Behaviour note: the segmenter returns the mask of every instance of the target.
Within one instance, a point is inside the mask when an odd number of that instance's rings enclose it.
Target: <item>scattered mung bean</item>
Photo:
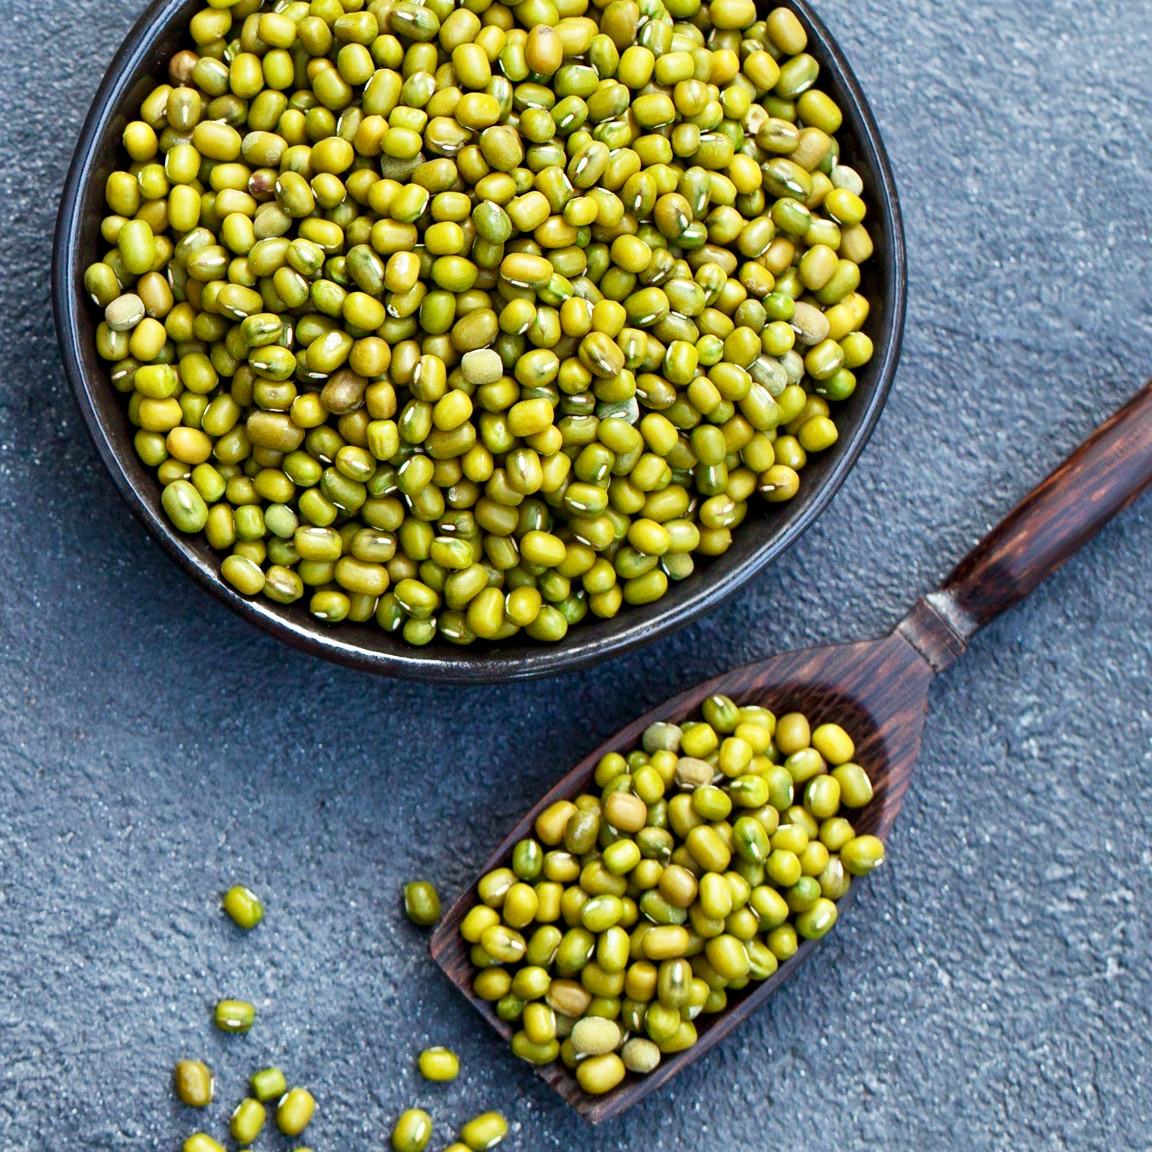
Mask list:
[[[293,1087],[280,1100],[277,1107],[276,1119],[279,1130],[286,1135],[296,1137],[305,1129],[311,1120],[315,1109],[315,1101],[308,1089]]]
[[[460,1068],[459,1060],[455,1053],[444,1047],[432,1047],[421,1052],[418,1062],[419,1071],[425,1079],[435,1082],[444,1082],[454,1080],[458,1076]]]
[[[283,1072],[278,1068],[273,1066],[257,1071],[251,1075],[250,1084],[253,1096],[259,1101],[265,1103],[272,1101],[279,1100],[287,1090],[286,1079]]]
[[[488,1111],[477,1116],[465,1124],[460,1130],[460,1140],[472,1152],[483,1152],[496,1146],[504,1139],[508,1132],[509,1126],[504,1116],[494,1111]]]
[[[261,901],[250,889],[237,884],[228,890],[223,899],[223,909],[241,928],[252,929],[262,920],[264,912]]]
[[[432,1132],[432,1118],[426,1111],[419,1109],[411,1109],[404,1112],[398,1119],[392,1132],[391,1141],[394,1152],[423,1152],[430,1140]]]
[[[250,1097],[244,1099],[233,1112],[230,1123],[230,1129],[233,1139],[242,1147],[253,1143],[263,1127],[265,1119],[265,1107],[259,1100]]]
[[[245,1033],[250,1029],[255,1019],[255,1009],[251,1003],[232,999],[223,999],[218,1002],[215,1008],[214,1018],[216,1026],[222,1031],[233,1033]]]
[[[223,1146],[217,1141],[205,1133],[197,1132],[188,1137],[184,1142],[182,1148],[184,1152],[224,1152]]]
[[[412,922],[421,927],[430,927],[438,921],[441,909],[438,893],[432,883],[418,881],[407,884],[404,889],[404,904],[406,913]]]
[[[198,1108],[206,1107],[214,1099],[215,1080],[212,1072],[202,1060],[185,1060],[178,1061],[175,1067],[174,1076],[174,1086],[177,1097],[186,1105]]]

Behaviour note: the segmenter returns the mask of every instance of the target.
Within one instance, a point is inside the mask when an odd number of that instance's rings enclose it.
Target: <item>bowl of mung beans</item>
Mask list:
[[[117,488],[172,558],[219,600],[280,638],[334,661],[393,675],[464,682],[530,678],[585,666],[652,640],[714,607],[793,543],[826,506],[865,447],[899,359],[906,285],[899,203],[883,144],[858,82],[834,41],[805,2],[757,8],[751,0],[464,0],[157,0],[131,31],[97,93],[65,185],[57,228],[53,294],[62,355],[86,425]]]

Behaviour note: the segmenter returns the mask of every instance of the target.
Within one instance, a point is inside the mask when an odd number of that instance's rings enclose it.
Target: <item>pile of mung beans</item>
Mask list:
[[[884,860],[884,843],[872,835],[858,835],[846,814],[868,806],[874,791],[849,734],[835,722],[813,727],[800,712],[776,717],[766,709],[714,695],[703,704],[701,719],[681,724],[655,723],[644,732],[641,749],[602,756],[593,775],[597,790],[551,804],[535,821],[535,837],[517,842],[508,865],[491,871],[478,882],[478,901],[460,925],[475,967],[474,992],[515,1028],[512,1052],[535,1065],[562,1060],[588,1094],[606,1094],[632,1073],[649,1074],[668,1056],[697,1043],[697,1017],[725,1011],[730,993],[767,979],[807,941],[822,938],[837,922],[837,901],[847,893],[853,877],[867,875]]]
[[[95,342],[126,402],[140,459],[156,470],[170,523],[222,553],[221,577],[243,595],[305,605],[318,620],[374,622],[415,645],[528,637],[556,643],[574,623],[656,601],[703,558],[724,554],[755,493],[776,503],[795,496],[807,458],[838,440],[831,404],[849,397],[873,352],[859,270],[872,253],[860,174],[839,162],[840,107],[822,90],[803,26],[786,7],[758,20],[754,0],[462,0],[214,0],[190,19],[189,42],[122,132],[126,161],[106,179],[105,255],[86,269],[84,288],[104,313]]]

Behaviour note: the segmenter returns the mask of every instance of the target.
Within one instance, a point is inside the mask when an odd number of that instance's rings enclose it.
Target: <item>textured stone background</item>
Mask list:
[[[595,1135],[502,1050],[434,968],[396,905],[400,882],[423,873],[450,897],[523,809],[560,771],[633,715],[698,679],[776,650],[879,633],[1149,373],[1152,325],[1148,294],[1152,29],[1145,0],[826,0],[820,7],[862,77],[892,151],[906,211],[912,276],[904,365],[874,441],[833,506],[797,548],[720,612],[654,647],[607,667],[539,685],[449,691],[382,681],[321,663],[274,643],[194,589],[150,542],[107,482],[79,422],[59,366],[49,306],[50,239],[59,188],[91,93],[144,0],[49,0],[0,6],[3,186],[0,508],[4,546],[0,626],[0,1142],[5,1149],[174,1149],[193,1124],[167,1090],[173,1060],[197,1052],[218,1067],[224,1091],[211,1119],[218,1132],[250,1068],[274,1058],[322,1104],[307,1142],[319,1151],[380,1149],[399,1109],[420,1102],[436,1113],[438,1150],[456,1123],[485,1106],[508,1110],[519,1150],[786,1148],[1147,1148],[1152,1103],[1150,934],[1152,851],[1150,668],[1152,504],[1140,503],[1022,607],[990,629],[934,690],[922,762],[885,867],[808,969],[758,1017],[656,1098]],[[244,939],[216,911],[217,890],[242,877],[267,897],[267,923]],[[243,994],[261,1007],[260,1026],[245,1040],[214,1035],[207,1010],[218,994]],[[423,1043],[449,1043],[461,1052],[467,1074],[447,1089],[421,1084],[411,1062]]]

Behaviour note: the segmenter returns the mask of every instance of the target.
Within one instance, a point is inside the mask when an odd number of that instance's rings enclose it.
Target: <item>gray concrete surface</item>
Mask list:
[[[171,1101],[167,1075],[176,1057],[200,1053],[218,1068],[223,1093],[209,1120],[219,1132],[250,1068],[276,1059],[321,1102],[307,1142],[319,1152],[384,1149],[394,1115],[416,1102],[435,1112],[438,1150],[470,1113],[495,1105],[515,1121],[509,1150],[917,1149],[1142,1149],[1152,1146],[1150,668],[1152,504],[1142,501],[1022,607],[989,629],[934,690],[922,762],[885,868],[800,979],[712,1055],[625,1119],[593,1133],[507,1055],[431,965],[396,902],[402,880],[425,874],[449,897],[542,787],[608,732],[694,680],[780,649],[881,632],[993,522],[1146,378],[1152,357],[1150,291],[1152,24],[1145,0],[826,0],[820,7],[859,70],[891,148],[907,215],[912,281],[906,354],[890,404],[862,461],[816,529],[732,604],[666,642],[607,667],[539,685],[450,691],[386,682],[326,665],[277,645],[191,587],[145,535],[106,481],[61,377],[49,307],[50,238],[59,187],[91,93],[144,0],[45,0],[0,6],[2,188],[0,406],[0,694],[0,1146],[8,1150],[176,1149],[194,1120]],[[216,911],[216,892],[238,878],[265,894],[267,923],[244,939]],[[214,1035],[207,1010],[218,994],[244,994],[260,1006],[260,1026],[242,1040]],[[428,1041],[459,1050],[466,1075],[448,1088],[420,1083],[412,1059]],[[264,1135],[258,1148],[293,1146]]]

